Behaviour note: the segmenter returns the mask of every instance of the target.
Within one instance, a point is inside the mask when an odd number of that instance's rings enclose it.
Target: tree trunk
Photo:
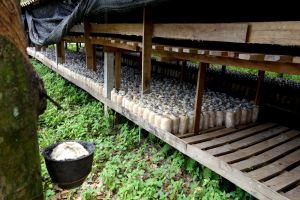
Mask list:
[[[25,49],[25,39],[22,26],[21,24],[19,2],[15,0],[0,0],[0,94],[0,199],[20,199],[24,200],[37,199],[43,199],[43,194],[40,170],[39,150],[36,131],[37,131],[37,123],[38,117],[42,103],[38,87],[40,83],[27,57]]]

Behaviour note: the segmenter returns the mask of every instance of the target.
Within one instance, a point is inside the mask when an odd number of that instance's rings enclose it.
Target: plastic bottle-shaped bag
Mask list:
[[[155,116],[154,120],[155,122],[154,121],[155,126],[160,128],[161,126],[161,117],[162,119],[161,115],[156,113]]]
[[[210,111],[208,112],[209,118],[209,125],[208,123],[209,128],[211,128],[215,127],[216,121],[216,115],[214,111]]]
[[[241,124],[243,125],[246,124],[247,120],[247,109],[246,108],[242,108],[241,111],[241,117],[240,120],[241,118],[240,123]]]
[[[248,107],[247,110],[247,118],[246,123],[251,123],[252,119],[252,109],[253,111],[252,107]]]
[[[186,133],[188,129],[188,117],[183,115],[180,115],[179,118],[179,134],[181,134],[181,135]]]
[[[219,127],[223,125],[224,119],[224,112],[220,110],[216,111],[216,126]]]
[[[208,129],[209,125],[209,115],[205,112],[203,112],[203,130],[204,130]]]
[[[147,108],[145,108],[143,114],[142,118],[146,121],[148,121],[149,114],[150,110]]]
[[[241,109],[239,108],[238,107],[235,111],[235,126],[241,125],[240,124],[241,118]]]
[[[144,107],[142,105],[138,105],[138,111],[137,115],[142,118],[143,117]]]
[[[257,122],[259,114],[259,107],[258,106],[254,106],[253,110],[252,111],[252,120],[253,124],[255,122]]]
[[[189,121],[188,124],[188,133],[192,133],[193,132],[194,120],[194,116],[193,115],[189,115],[188,120]]]
[[[227,128],[231,128],[235,127],[235,112],[232,110],[230,109],[226,111],[225,122],[226,129]]]
[[[155,125],[155,117],[156,113],[150,110],[148,118],[148,122],[152,125]]]
[[[176,134],[178,134],[179,128],[179,117],[178,117],[174,115],[169,115],[169,117],[172,121],[172,129],[171,133]]]
[[[117,105],[121,106],[122,104],[123,96],[119,94],[117,96]]]
[[[162,116],[161,119],[160,128],[163,130],[170,132],[172,132],[172,120],[166,116]]]
[[[138,103],[135,101],[133,101],[132,110],[133,110],[133,114],[138,115]]]

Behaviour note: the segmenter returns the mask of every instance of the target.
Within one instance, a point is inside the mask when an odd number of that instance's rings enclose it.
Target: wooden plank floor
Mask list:
[[[175,148],[224,177],[259,199],[300,199],[300,131],[295,130],[273,123],[256,123],[242,126],[235,128],[220,128],[208,130],[199,135],[188,134],[180,138],[170,133],[157,128],[129,112],[124,108],[116,105],[108,99],[99,94],[97,86],[92,79],[86,78],[59,65],[40,54],[29,49],[28,53],[65,78],[88,92],[93,96],[105,104],[126,117],[146,130],[152,133]]]

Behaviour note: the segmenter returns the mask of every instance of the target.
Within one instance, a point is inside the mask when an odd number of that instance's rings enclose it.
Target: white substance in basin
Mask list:
[[[59,161],[70,159],[76,159],[80,157],[85,156],[89,154],[87,150],[80,144],[76,142],[63,142],[54,148],[50,156],[51,156],[52,159]]]

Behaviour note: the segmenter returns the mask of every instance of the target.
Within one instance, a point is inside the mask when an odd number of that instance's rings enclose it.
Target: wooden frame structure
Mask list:
[[[300,74],[300,56],[275,55],[227,51],[218,51],[210,49],[204,49],[176,46],[168,46],[156,43],[152,44],[152,37],[166,38],[177,40],[199,40],[248,44],[248,43],[284,45],[300,45],[300,22],[275,22],[216,24],[151,24],[151,12],[148,8],[144,8],[144,24],[94,24],[86,21],[83,25],[75,25],[71,30],[69,35],[64,37],[63,41],[85,43],[88,69],[96,70],[94,45],[104,45],[104,65],[105,73],[104,94],[98,85],[90,79],[69,70],[59,63],[55,63],[39,53],[28,49],[29,55],[33,56],[67,79],[85,90],[105,104],[169,144],[237,185],[259,199],[291,199],[296,198],[300,191],[300,186],[296,184],[300,181],[299,167],[292,168],[300,162],[299,141],[300,132],[272,123],[246,125],[235,128],[218,128],[200,132],[199,125],[206,67],[210,64],[220,64],[224,74],[228,65],[258,69],[259,73],[255,102],[259,104],[261,89],[265,71],[294,74]],[[150,93],[151,67],[151,54],[154,53],[166,59],[191,60],[201,61],[198,75],[193,132],[179,137],[153,126],[110,100],[110,91],[114,86],[118,89],[120,85],[121,54],[125,51],[133,51],[142,52],[142,94]],[[132,41],[106,36],[97,36],[97,34],[130,35],[142,37],[142,42]]]

